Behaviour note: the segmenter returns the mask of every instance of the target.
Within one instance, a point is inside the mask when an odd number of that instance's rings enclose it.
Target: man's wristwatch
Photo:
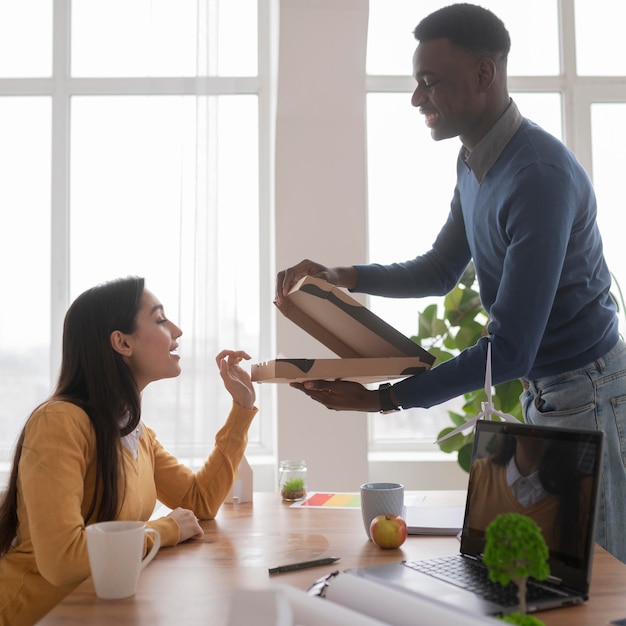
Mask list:
[[[395,404],[391,397],[391,383],[384,383],[379,386],[379,395],[381,406],[380,413],[387,413],[401,410],[399,406]]]

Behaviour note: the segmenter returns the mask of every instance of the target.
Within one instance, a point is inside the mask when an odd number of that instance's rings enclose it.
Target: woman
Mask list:
[[[234,400],[226,423],[217,434],[214,448],[203,467],[195,474],[163,449],[152,431],[141,422],[141,392],[152,381],[179,376],[178,340],[183,331],[165,317],[162,305],[144,286],[143,278],[131,277],[98,285],[79,296],[66,313],[63,335],[63,359],[55,394],[32,412],[18,441],[8,490],[0,508],[0,624],[13,626],[35,623],[90,574],[84,527],[93,522],[116,519],[149,520],[157,499],[173,510],[168,516],[146,523],[159,532],[162,546],[171,546],[204,533],[196,520],[213,518],[233,485],[236,471],[246,447],[248,429],[256,411],[255,392],[249,375],[239,366],[240,360],[250,358],[245,352],[224,350],[215,358],[225,387]]]
[[[491,443],[492,454],[475,460],[472,465],[468,501],[472,502],[468,523],[473,534],[481,537],[490,522],[500,513],[515,512],[532,518],[540,528],[551,553],[575,567],[579,567],[584,557],[586,530],[589,521],[585,513],[590,508],[585,504],[592,496],[592,477],[588,474],[583,474],[579,466],[579,457],[572,454],[572,443],[546,439],[541,441],[519,435],[495,436]]]

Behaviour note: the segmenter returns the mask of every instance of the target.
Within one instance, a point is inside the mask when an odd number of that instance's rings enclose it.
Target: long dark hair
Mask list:
[[[144,278],[128,277],[107,282],[92,288],[80,295],[68,309],[64,323],[62,364],[56,388],[51,399],[70,402],[80,407],[87,413],[95,433],[96,445],[96,480],[94,493],[85,520],[105,521],[116,518],[124,494],[119,493],[120,477],[123,467],[119,460],[121,454],[120,437],[134,430],[140,421],[141,409],[140,393],[131,371],[120,354],[113,349],[110,340],[111,333],[116,330],[130,335],[136,328],[136,320],[144,288]],[[0,507],[0,556],[9,550],[17,532],[17,485],[18,471],[25,434],[23,429],[17,443],[8,488]]]

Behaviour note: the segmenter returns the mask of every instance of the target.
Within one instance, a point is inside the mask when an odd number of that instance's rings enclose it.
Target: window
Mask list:
[[[623,60],[618,51],[620,14],[626,11],[608,0],[600,3],[583,0],[574,3],[540,0],[522,4],[499,0],[481,2],[503,20],[513,38],[508,70],[510,90],[522,113],[567,143],[593,176],[598,198],[598,219],[603,234],[608,262],[618,280],[626,281],[626,263],[620,253],[621,230],[619,224],[621,209],[619,174],[624,168],[620,119],[626,103],[626,84]],[[411,60],[416,44],[412,31],[422,17],[450,3],[434,0],[417,5],[409,0],[370,0],[367,70],[368,193],[369,197],[369,254],[372,261],[384,263],[412,258],[429,247],[447,215],[455,179],[455,161],[460,145],[457,139],[434,143],[409,101],[413,88]],[[431,449],[439,429],[451,425],[446,410],[460,406],[461,399],[428,410],[414,409],[396,414],[370,417],[370,450],[399,449]],[[417,333],[417,315],[430,301],[371,298],[371,309],[408,336]],[[615,45],[613,53],[606,46]]]
[[[2,180],[0,187],[0,204],[2,208],[3,224],[0,230],[0,265],[3,305],[0,311],[0,386],[4,400],[0,409],[0,464],[7,460],[24,418],[48,392],[50,387],[50,261],[51,239],[50,196],[51,108],[49,98],[37,96],[27,97],[0,97],[0,169]]]
[[[0,117],[2,181],[0,192],[4,222],[0,250],[3,289],[8,295],[0,312],[0,387],[4,400],[0,413],[0,463],[6,468],[16,438],[29,412],[52,391],[58,371],[62,322],[68,304],[83,290],[102,281],[131,274],[140,274],[184,332],[181,342],[183,376],[148,387],[144,395],[143,417],[170,451],[188,460],[204,457],[231,404],[218,375],[213,357],[224,347],[241,348],[254,355],[260,353],[262,307],[269,308],[268,262],[261,258],[261,235],[269,226],[266,161],[267,96],[267,4],[256,0],[150,0],[26,0],[0,5]],[[250,430],[250,448],[258,452],[271,450],[271,423],[259,416]]]
[[[626,163],[623,150],[626,140],[626,133],[623,122],[626,111],[626,93],[622,102],[597,102],[591,104],[592,151],[594,182],[598,199],[599,211],[599,222],[609,265],[626,295],[626,260],[623,253],[624,243],[624,233],[622,216],[625,206],[623,198],[623,189],[619,182]]]

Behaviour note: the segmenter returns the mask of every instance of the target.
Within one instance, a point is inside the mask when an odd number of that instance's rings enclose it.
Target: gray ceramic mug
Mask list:
[[[364,483],[360,488],[361,502],[361,511],[366,534],[371,539],[369,530],[371,522],[377,515],[387,514],[404,515],[404,487],[401,483],[385,482]]]

